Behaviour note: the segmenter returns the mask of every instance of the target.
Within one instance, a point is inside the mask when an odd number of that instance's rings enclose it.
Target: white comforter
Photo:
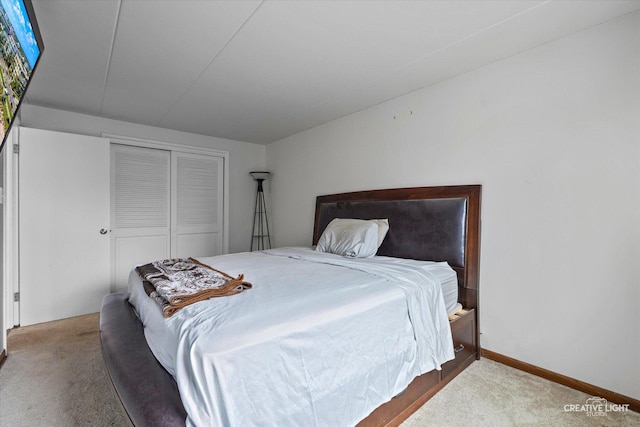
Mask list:
[[[356,424],[374,409],[400,392],[417,376],[434,369],[454,357],[449,324],[436,271],[448,267],[445,263],[421,263],[389,258],[349,259],[304,248],[287,248],[199,259],[205,263],[235,276],[243,272],[254,288],[237,295],[213,299],[186,307],[170,318],[163,318],[158,305],[145,295],[139,276],[133,271],[129,282],[130,299],[143,323],[148,344],[159,361],[175,378],[188,416],[187,426],[347,426]]]

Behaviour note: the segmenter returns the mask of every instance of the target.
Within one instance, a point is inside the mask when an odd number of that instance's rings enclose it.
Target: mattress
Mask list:
[[[288,426],[305,425],[328,426],[354,425],[377,407],[405,389],[416,376],[435,369],[454,357],[443,287],[452,271],[446,263],[430,263],[384,257],[350,260],[330,254],[319,254],[308,248],[280,249],[199,259],[234,276],[243,273],[254,288],[232,297],[216,298],[186,307],[170,318],[163,318],[158,305],[145,294],[139,276],[132,271],[129,283],[130,300],[142,322],[149,347],[160,362],[175,378],[188,416],[187,425],[271,425]]]
[[[458,284],[457,273],[445,262],[422,261],[407,259],[395,258],[380,256],[374,256],[372,260],[381,260],[387,262],[393,262],[402,265],[408,265],[420,268],[427,268],[437,279],[441,285],[446,311],[450,312],[455,309],[458,302]]]

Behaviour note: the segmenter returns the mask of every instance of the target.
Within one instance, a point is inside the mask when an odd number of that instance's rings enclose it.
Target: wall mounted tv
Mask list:
[[[0,0],[0,129],[1,133],[0,153],[22,101],[44,48],[32,5],[31,0]]]

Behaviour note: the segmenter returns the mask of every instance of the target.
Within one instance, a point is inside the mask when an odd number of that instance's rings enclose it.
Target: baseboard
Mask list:
[[[527,372],[531,374],[548,380],[566,386],[593,396],[601,397],[612,403],[621,404],[629,404],[629,409],[640,413],[640,400],[634,399],[615,392],[574,379],[512,358],[486,349],[482,349],[480,354],[484,357],[514,368]]]
[[[6,358],[6,351],[3,349],[0,353],[0,369],[4,363],[4,362]]]

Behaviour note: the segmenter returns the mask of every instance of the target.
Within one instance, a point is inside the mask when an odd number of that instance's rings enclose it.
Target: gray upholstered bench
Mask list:
[[[158,427],[185,426],[186,414],[176,384],[172,377],[157,361],[146,343],[142,325],[124,293],[116,293],[104,296],[100,314],[100,336],[103,356],[109,376],[120,400],[132,423],[138,427],[149,426]]]

